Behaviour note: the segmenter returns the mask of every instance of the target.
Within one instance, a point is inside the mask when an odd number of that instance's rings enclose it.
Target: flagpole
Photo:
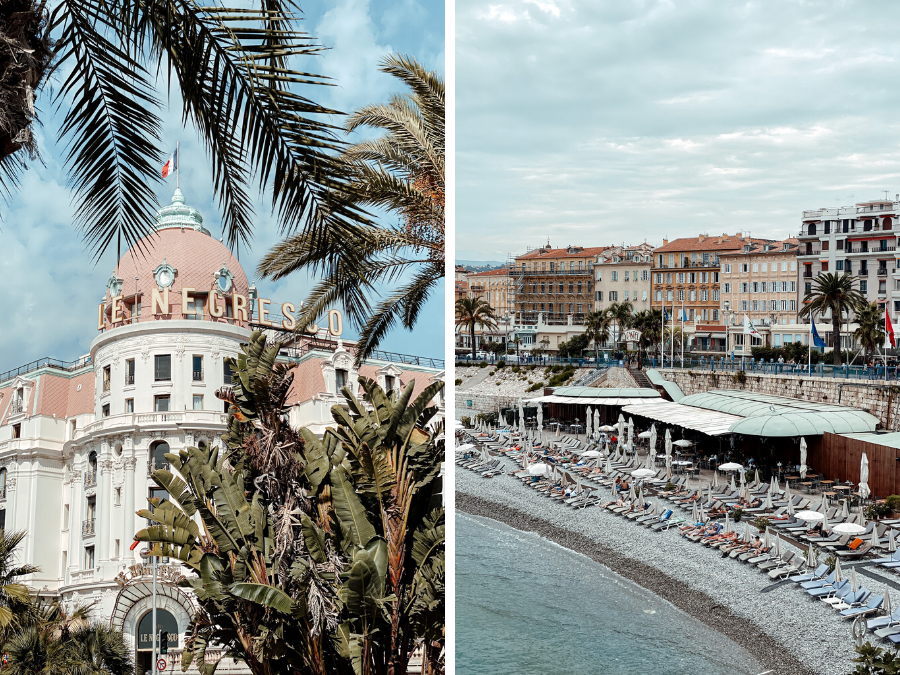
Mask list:
[[[661,352],[660,350],[661,358],[661,369],[664,368],[664,344],[665,320],[665,316],[666,312],[665,309],[664,298],[662,303],[661,320]]]
[[[682,302],[682,333],[681,337],[682,355],[682,367],[684,367],[684,333],[685,315],[684,302]]]
[[[811,376],[811,351],[814,321],[813,312],[810,312],[811,326],[808,338],[808,376]]]
[[[675,297],[673,294],[673,332],[670,349],[671,349],[671,357],[670,359],[674,367],[674,329],[675,325],[674,321],[675,303]]]
[[[176,146],[176,189],[180,189],[180,141],[177,141]]]

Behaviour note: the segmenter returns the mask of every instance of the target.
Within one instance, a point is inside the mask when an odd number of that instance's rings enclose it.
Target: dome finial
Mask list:
[[[183,194],[180,189],[181,188],[176,188],[172,198],[172,204],[185,204],[185,200]]]

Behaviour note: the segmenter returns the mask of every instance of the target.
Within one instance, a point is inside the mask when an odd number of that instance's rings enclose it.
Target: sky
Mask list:
[[[0,272],[7,281],[7,292],[0,294],[0,312],[4,318],[0,339],[0,372],[46,356],[70,361],[88,352],[96,333],[96,310],[117,260],[114,246],[95,264],[71,222],[73,212],[61,145],[56,139],[57,123],[48,89],[37,99],[42,125],[35,128],[45,165],[34,165],[24,176],[18,193],[7,203],[0,202],[0,246]],[[444,73],[444,6],[424,0],[300,0],[306,29],[331,49],[303,64],[305,68],[335,78],[337,87],[317,87],[307,95],[326,106],[346,112],[370,103],[386,102],[391,93],[403,90],[397,80],[376,70],[381,56],[394,52],[414,56],[429,69]],[[175,97],[164,117],[163,139],[174,149],[176,141],[181,141],[181,188],[187,203],[201,210],[205,225],[217,239],[222,235],[207,159],[195,131],[182,126],[179,100]],[[382,342],[381,349],[407,354],[444,358],[444,290],[442,285],[428,301],[413,334],[399,327]],[[266,202],[260,201],[256,209],[258,223],[252,250],[241,247],[240,260],[251,281],[259,259],[280,238]],[[315,282],[303,274],[295,274],[279,283],[255,280],[261,296],[279,302],[300,302]],[[171,178],[155,191],[161,204],[170,204],[175,182]],[[345,325],[344,337],[355,334]]]
[[[900,193],[900,44],[888,36],[889,28],[900,24],[900,4],[892,2],[817,2],[785,0],[755,2],[620,0],[518,0],[498,3],[456,0],[456,63],[457,259],[495,260],[549,243],[554,246],[653,243],[700,234],[743,233],[775,240],[798,234],[802,210],[851,204]]]

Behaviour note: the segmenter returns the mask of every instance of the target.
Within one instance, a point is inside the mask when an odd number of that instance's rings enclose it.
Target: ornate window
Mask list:
[[[171,287],[174,282],[177,270],[167,263],[164,258],[164,263],[158,266],[153,272],[155,280],[160,290]]]

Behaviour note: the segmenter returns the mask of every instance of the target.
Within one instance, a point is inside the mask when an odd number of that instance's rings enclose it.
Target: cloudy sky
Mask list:
[[[69,360],[87,352],[96,332],[96,308],[116,261],[114,247],[94,266],[78,234],[72,228],[72,211],[60,144],[56,143],[57,119],[53,117],[48,94],[38,100],[42,113],[41,148],[46,167],[35,166],[25,176],[18,194],[9,204],[0,203],[0,240],[3,252],[0,269],[7,284],[5,293],[0,294],[0,311],[5,318],[0,338],[0,371],[46,356]],[[336,79],[337,88],[316,88],[309,97],[335,109],[348,111],[368,103],[383,101],[400,88],[395,79],[376,71],[381,55],[399,51],[416,57],[429,68],[444,73],[444,8],[426,0],[304,0],[305,28],[332,49],[303,66]],[[178,101],[166,117],[164,136],[173,149],[177,140],[181,142],[182,160],[181,185],[187,201],[201,210],[207,226],[218,239],[222,229],[213,196],[210,171],[194,129],[183,129]],[[402,353],[444,358],[443,327],[444,302],[443,287],[431,298],[414,334],[398,329],[383,342],[383,348]],[[257,209],[259,223],[252,251],[241,250],[241,262],[251,279],[260,256],[278,240],[275,224],[263,202]],[[297,305],[313,282],[300,274],[278,284],[257,280],[261,295],[280,302],[293,301]],[[175,183],[171,181],[156,190],[162,204],[170,203]]]
[[[854,203],[900,192],[900,44],[889,33],[900,21],[900,4],[892,2],[817,2],[786,0],[755,2],[620,0],[517,0],[497,3],[457,0],[456,34],[457,259],[497,260],[549,242],[555,246],[653,242],[701,233],[748,232],[757,237],[783,238],[798,232],[801,210]]]

